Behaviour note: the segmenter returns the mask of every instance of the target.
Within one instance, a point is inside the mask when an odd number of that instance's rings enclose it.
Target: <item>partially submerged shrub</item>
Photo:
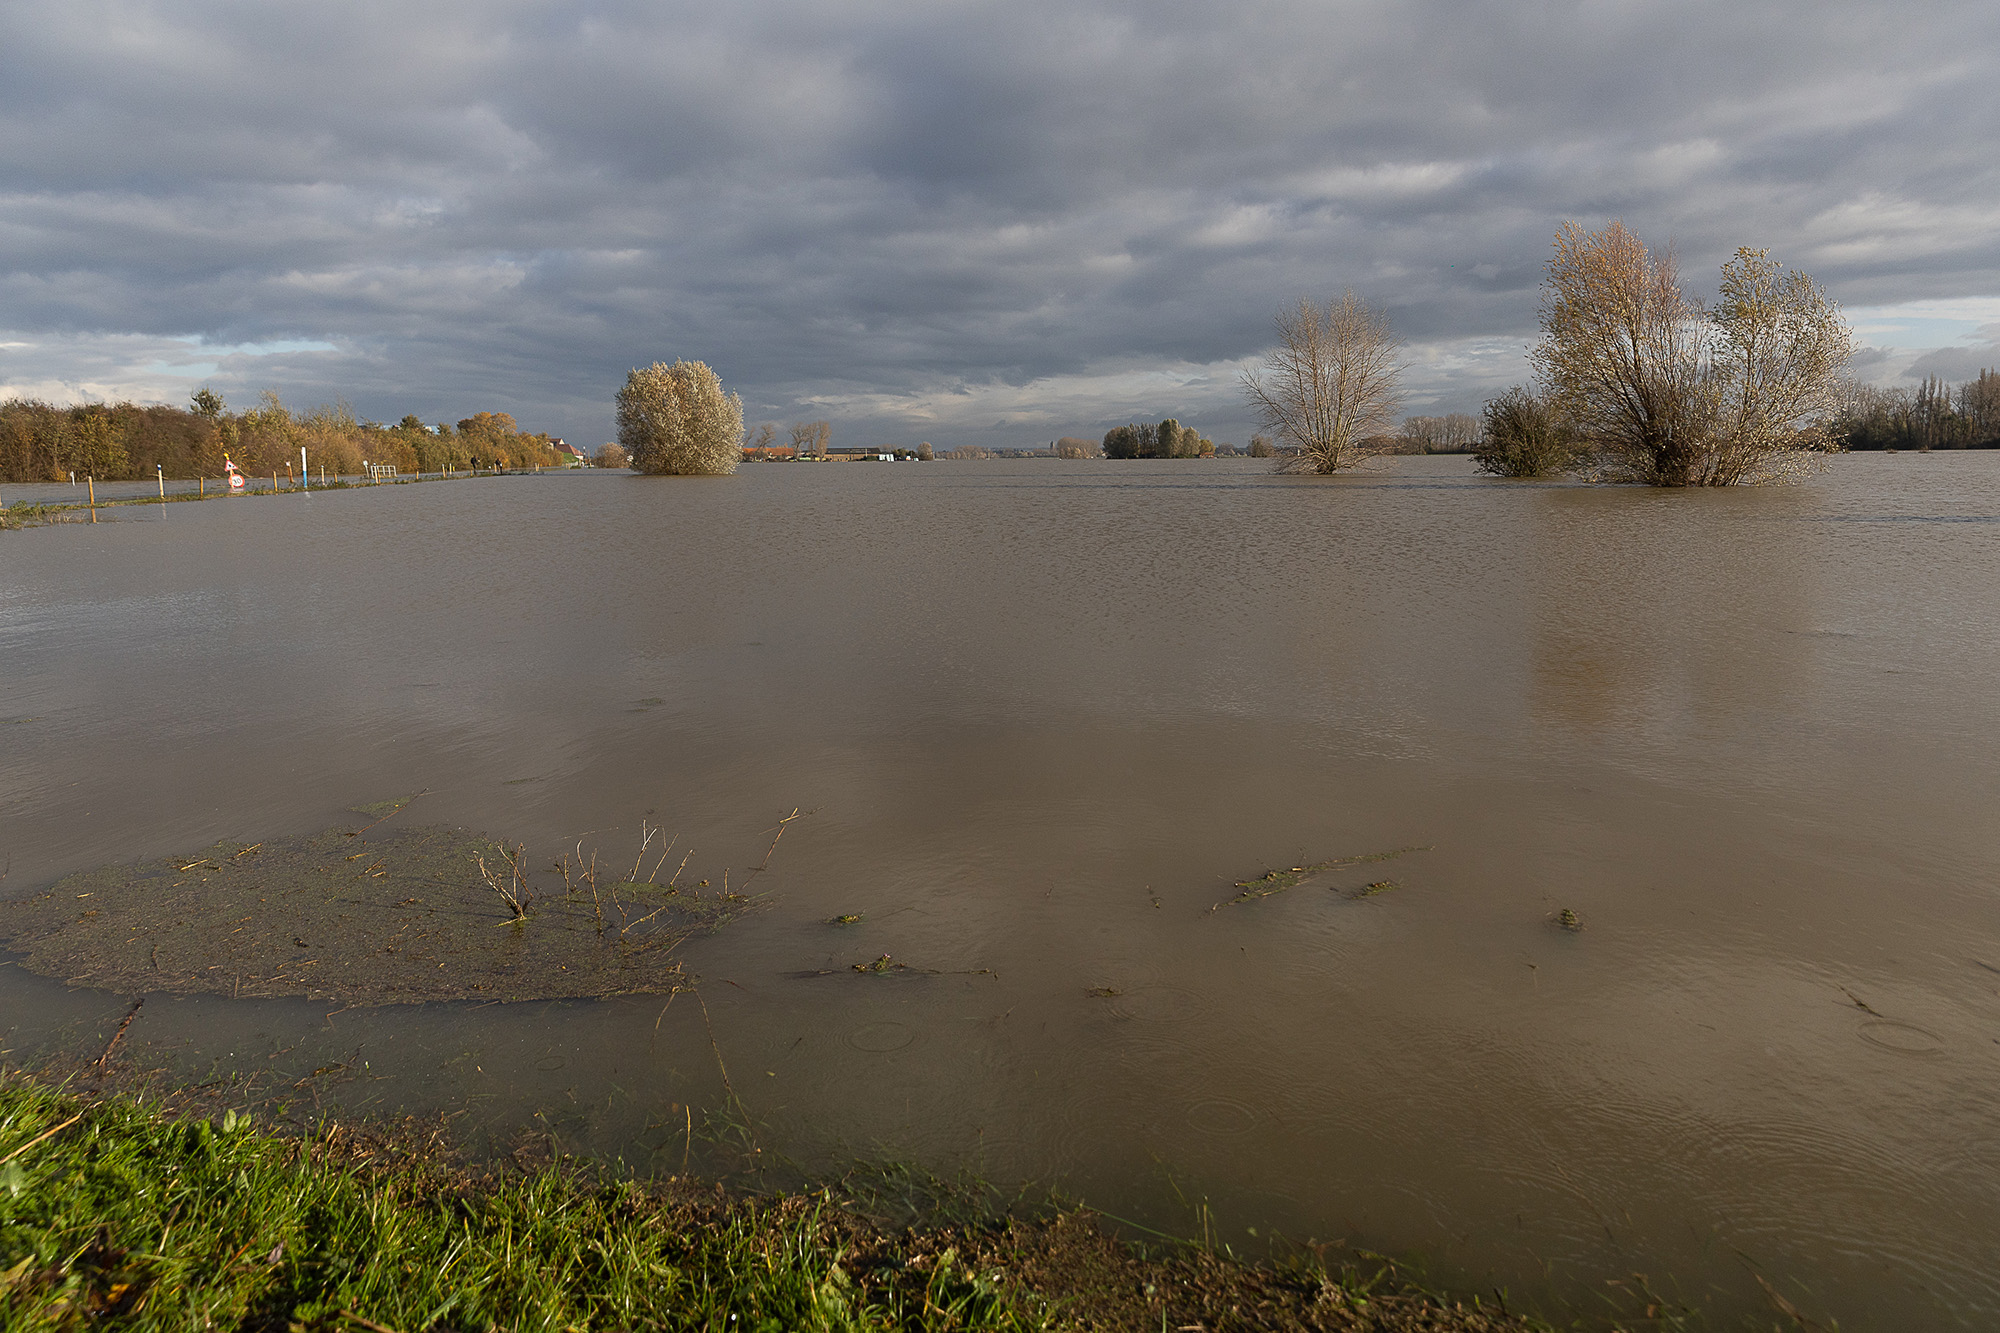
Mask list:
[[[1589,473],[1594,479],[1672,486],[1755,484],[1810,470],[1818,454],[1837,446],[1833,431],[1845,393],[1843,372],[1855,342],[1837,304],[1806,274],[1784,270],[1762,250],[1742,248],[1723,269],[1720,296],[1712,310],[1682,291],[1673,254],[1656,257],[1619,222],[1598,233],[1564,223],[1545,280],[1541,316],[1543,337],[1530,354],[1540,383],[1590,448]]]
[[[625,450],[615,442],[607,442],[599,447],[593,456],[592,462],[594,467],[616,469],[629,467],[629,458]]]
[[[626,450],[635,469],[651,475],[718,475],[732,473],[740,461],[743,430],[741,397],[726,393],[714,372],[702,362],[675,361],[632,370],[617,397],[618,443]]]
[[[1483,438],[1472,453],[1478,470],[1506,477],[1534,477],[1567,470],[1578,461],[1575,432],[1546,399],[1519,385],[1487,403],[1483,410]]]

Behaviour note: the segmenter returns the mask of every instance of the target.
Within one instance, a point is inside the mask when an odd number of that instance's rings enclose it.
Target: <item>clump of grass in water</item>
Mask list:
[[[1215,905],[1211,911],[1227,906],[1254,901],[1287,891],[1312,876],[1336,868],[1392,860],[1412,852],[1430,850],[1426,847],[1405,847],[1389,851],[1338,858],[1308,865],[1272,870],[1258,879],[1236,882],[1237,895]],[[1400,887],[1389,881],[1383,881],[1392,887]]]
[[[18,502],[0,508],[0,530],[4,530],[68,522],[72,523],[88,521],[81,512],[73,512],[85,508],[81,503],[76,505]]]
[[[375,805],[372,824],[250,844],[219,843],[200,854],[70,876],[44,895],[0,902],[0,936],[32,972],[119,992],[218,993],[235,997],[314,996],[358,1004],[414,1003],[459,998],[514,1000],[673,993],[689,981],[670,953],[688,938],[719,929],[758,906],[751,896],[725,888],[720,895],[677,884],[623,883],[610,887],[608,919],[594,852],[583,875],[592,897],[583,903],[566,869],[563,897],[537,897],[529,890],[524,851],[459,829],[416,826],[366,834],[410,804],[407,798]],[[516,927],[503,936],[488,928],[499,923]]]
[[[1552,918],[1555,925],[1562,930],[1572,933],[1579,933],[1585,928],[1582,917],[1575,911],[1568,907],[1562,907]]]
[[[852,965],[852,970],[859,973],[878,975],[894,972],[913,970],[895,960],[886,953],[871,961]]]

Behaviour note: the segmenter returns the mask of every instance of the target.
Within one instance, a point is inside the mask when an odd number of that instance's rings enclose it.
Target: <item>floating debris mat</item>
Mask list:
[[[249,844],[223,842],[195,855],[75,874],[38,897],[0,903],[0,941],[28,970],[73,984],[122,993],[212,993],[242,997],[307,997],[363,1006],[468,999],[518,1001],[672,992],[691,983],[671,951],[691,936],[712,932],[756,905],[742,894],[705,894],[697,887],[640,883],[598,884],[594,877],[553,893],[535,894],[522,850],[458,828],[413,826],[375,834],[337,827],[312,836]]]

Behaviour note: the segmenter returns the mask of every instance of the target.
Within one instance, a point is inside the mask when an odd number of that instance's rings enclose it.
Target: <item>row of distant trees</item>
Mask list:
[[[1191,427],[1183,426],[1177,419],[1169,417],[1156,424],[1132,423],[1112,428],[1102,439],[1102,451],[1105,457],[1115,459],[1162,458],[1169,459],[1214,456],[1216,444]]]
[[[555,465],[558,461],[550,436],[521,432],[510,414],[481,412],[460,421],[427,426],[411,414],[394,426],[358,420],[344,402],[296,413],[267,391],[254,408],[231,412],[220,395],[204,387],[186,408],[126,402],[61,406],[17,397],[0,403],[0,479],[16,483],[91,476],[101,480],[152,478],[158,471],[177,479],[221,475],[225,456],[247,472],[257,474],[296,468],[300,447],[306,448],[309,467],[342,474],[359,473],[363,462],[386,463],[406,471]]]
[[[1846,448],[1856,450],[1919,450],[2000,447],[2000,372],[1987,368],[1972,380],[1954,387],[1937,377],[1928,377],[1915,389],[1858,388],[1853,392],[1837,428]]]
[[[1742,248],[1722,268],[1719,296],[1712,306],[1684,292],[1672,250],[1657,256],[1617,221],[1598,232],[1567,222],[1557,233],[1543,286],[1539,341],[1529,350],[1536,377],[1487,403],[1479,421],[1461,414],[1398,420],[1402,348],[1385,315],[1350,293],[1322,305],[1304,298],[1277,316],[1278,342],[1259,371],[1244,374],[1242,385],[1262,429],[1249,452],[1280,455],[1286,468],[1330,475],[1381,452],[1471,452],[1481,470],[1513,477],[1568,472],[1590,479],[1672,487],[1752,484],[1779,479],[1811,466],[1812,456],[1843,448],[1971,446],[2000,434],[2000,376],[1989,370],[1956,391],[1933,379],[1915,391],[1857,391],[1844,374],[1855,340],[1838,307],[1806,273],[1786,269],[1762,250]],[[620,440],[645,472],[727,472],[742,448],[741,407],[704,364],[679,362],[633,371],[619,397]],[[1109,458],[1192,458],[1217,453],[1214,443],[1171,419],[1113,427],[1100,444]],[[1069,437],[1054,444],[1058,457],[1086,456],[1086,442]]]

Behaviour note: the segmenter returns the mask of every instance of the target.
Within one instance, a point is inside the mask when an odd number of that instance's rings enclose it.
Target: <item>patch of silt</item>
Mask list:
[[[0,941],[28,970],[73,984],[119,992],[215,993],[241,997],[306,997],[366,1005],[472,999],[518,1001],[671,992],[692,984],[671,951],[693,935],[710,933],[756,906],[749,897],[674,884],[598,884],[594,874],[564,891],[533,897],[521,852],[464,829],[416,825],[396,831],[334,828],[314,835],[249,844],[222,842],[192,855],[74,874],[37,897],[0,903]]]

